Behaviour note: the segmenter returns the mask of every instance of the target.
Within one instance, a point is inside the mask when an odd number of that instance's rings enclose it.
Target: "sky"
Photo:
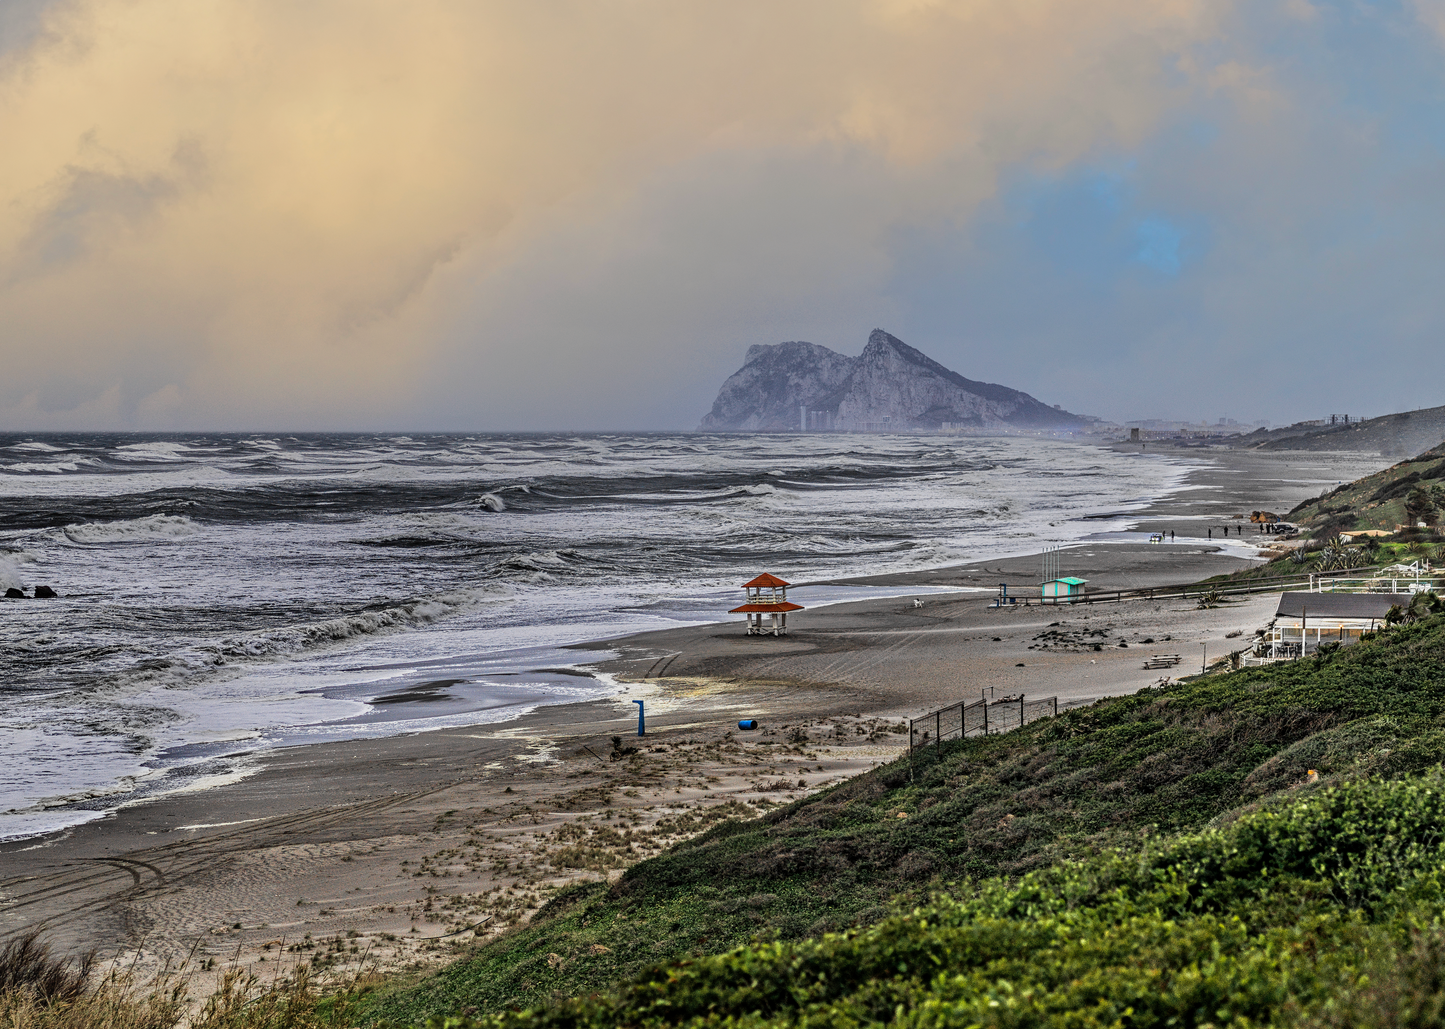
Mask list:
[[[1371,416],[1445,401],[1445,0],[608,0],[165,0],[0,0],[0,430],[398,430],[693,429],[751,344],[803,339],[855,355],[879,326],[970,378],[1000,382],[1076,412],[1109,418],[1266,419],[1276,424],[1337,413]]]

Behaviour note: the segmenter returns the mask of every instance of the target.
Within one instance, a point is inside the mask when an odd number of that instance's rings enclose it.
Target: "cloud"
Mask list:
[[[30,0],[0,18],[0,363],[0,427],[690,427],[750,343],[805,338],[853,352],[879,323],[971,376],[1008,382],[1071,408],[1129,417],[1218,403],[1220,414],[1307,412],[1327,390],[1347,388],[1375,410],[1426,396],[1425,378],[1406,388],[1339,367],[1368,338],[1427,361],[1442,315],[1432,287],[1443,256],[1428,227],[1440,212],[1442,122],[1424,101],[1440,88],[1440,6],[1306,2],[1261,7],[1221,0],[806,0],[694,5],[655,0],[610,4],[339,0],[212,0],[179,6],[151,0]],[[1184,376],[1159,354],[1218,356]],[[1325,359],[1300,363],[1279,354],[1302,346]]]
[[[1101,149],[1136,147],[1191,92],[1190,49],[1215,37],[1223,4],[1177,0],[882,2],[546,4],[214,1],[180,6],[150,0],[79,0],[29,8],[0,39],[0,137],[11,142],[0,175],[0,424],[19,426],[385,425],[672,424],[698,405],[617,398],[632,381],[700,389],[760,338],[862,334],[885,306],[892,234],[906,224],[966,224],[1011,165],[1061,168]]]

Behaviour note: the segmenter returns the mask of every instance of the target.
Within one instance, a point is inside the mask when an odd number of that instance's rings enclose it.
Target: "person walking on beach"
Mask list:
[[[1171,544],[1175,539],[1175,534],[1173,530],[1170,530],[1170,538]]]
[[[1212,540],[1212,528],[1211,526],[1208,530],[1208,538]]]

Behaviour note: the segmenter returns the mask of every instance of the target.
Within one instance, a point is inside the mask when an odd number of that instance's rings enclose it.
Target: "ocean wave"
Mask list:
[[[21,570],[24,565],[36,563],[36,555],[23,551],[0,553],[0,589],[21,588],[25,586],[26,582]]]
[[[493,512],[501,512],[506,510],[506,505],[502,499],[493,493],[486,493],[479,498],[478,502],[478,506],[486,510]]]
[[[115,448],[118,456],[127,461],[165,462],[190,461],[196,454],[196,448],[184,443],[169,441],[150,441],[122,445]],[[199,452],[203,455],[207,452],[203,449]]]
[[[43,764],[72,771],[78,786],[104,786],[165,747],[203,744],[213,732],[334,723],[323,688],[361,697],[377,677],[436,676],[452,664],[471,677],[495,655],[656,627],[660,620],[724,618],[739,585],[764,568],[796,581],[920,568],[1075,538],[1099,527],[1080,518],[1095,511],[1124,512],[1170,486],[1164,463],[1046,442],[1001,440],[947,446],[909,438],[533,436],[258,436],[167,436],[158,448],[135,450],[135,436],[56,437],[56,451],[0,449],[0,464],[102,460],[106,474],[14,476],[0,506],[1,550],[23,547],[74,601],[6,604],[0,701],[75,745],[44,750]],[[32,559],[10,555],[0,562],[0,576],[37,582]],[[484,506],[488,495],[502,502],[507,518]]]
[[[102,463],[94,459],[80,459],[45,463],[37,462],[19,462],[11,464],[0,465],[0,473],[7,474],[56,474],[79,471],[84,467],[94,467]]]
[[[96,522],[67,525],[62,530],[65,536],[74,543],[85,545],[102,545],[147,542],[185,538],[200,531],[201,526],[187,517],[167,514],[156,514],[139,518],[103,523]]]
[[[512,555],[499,562],[499,568],[517,571],[550,573],[571,567],[579,555],[576,550],[564,549],[530,552]]]
[[[138,682],[177,681],[229,667],[238,661],[247,662],[294,658],[360,639],[432,624],[486,604],[505,602],[507,598],[494,589],[456,590],[443,594],[376,606],[323,619],[224,635],[212,642],[135,662],[129,669],[130,677]]]

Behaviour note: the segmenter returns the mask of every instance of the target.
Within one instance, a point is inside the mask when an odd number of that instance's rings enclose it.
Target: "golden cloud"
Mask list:
[[[16,427],[371,424],[413,418],[460,340],[513,375],[526,371],[489,324],[484,297],[532,296],[545,305],[551,264],[573,268],[580,224],[599,255],[627,248],[627,213],[661,173],[751,154],[808,155],[822,169],[862,159],[884,169],[879,205],[839,231],[864,248],[891,224],[967,217],[1008,167],[1026,161],[1054,167],[1099,149],[1136,143],[1193,87],[1184,54],[1217,33],[1226,4],[1196,0],[812,0],[691,4],[665,0],[529,3],[230,0],[77,0],[49,8],[40,31],[23,50],[0,56],[0,303],[0,421]]]

